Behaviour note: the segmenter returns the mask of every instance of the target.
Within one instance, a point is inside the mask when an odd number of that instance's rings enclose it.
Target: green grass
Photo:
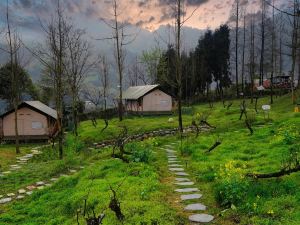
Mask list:
[[[84,143],[88,145],[92,143],[113,138],[118,135],[121,125],[126,125],[130,134],[173,127],[177,127],[176,116],[155,116],[151,117],[129,117],[120,123],[117,119],[111,120],[108,129],[101,133],[103,121],[99,120],[96,129],[89,120],[80,124],[80,141],[69,135],[66,142],[64,161],[58,160],[56,150],[49,148],[44,150],[44,154],[37,157],[20,172],[12,174],[1,180],[1,187],[4,192],[13,191],[44,178],[48,179],[67,172],[70,168],[77,168],[84,165],[85,169],[70,177],[62,178],[53,186],[37,192],[24,200],[0,207],[0,225],[21,224],[76,224],[76,214],[78,209],[82,210],[84,199],[88,198],[88,209],[94,208],[97,215],[104,210],[106,215],[103,224],[110,225],[120,224],[111,210],[107,209],[110,199],[111,192],[109,186],[118,187],[118,197],[121,202],[121,207],[125,217],[124,224],[132,225],[149,224],[187,224],[186,218],[189,214],[182,210],[183,205],[178,201],[179,195],[173,192],[174,186],[174,177],[168,170],[167,161],[165,152],[156,147],[167,143],[179,141],[179,137],[162,137],[127,145],[127,150],[134,153],[130,158],[131,162],[127,164],[111,157],[111,149],[92,150],[85,147]],[[251,137],[243,119],[239,120],[239,106],[242,100],[235,100],[232,107],[228,110],[220,103],[215,103],[212,109],[206,104],[201,104],[185,110],[184,121],[185,126],[191,124],[192,118],[199,118],[201,114],[209,114],[208,122],[218,128],[209,132],[201,133],[197,139],[193,133],[184,139],[183,145],[184,149],[183,163],[187,165],[187,170],[203,195],[201,202],[209,207],[205,212],[216,216],[214,223],[221,225],[230,225],[234,224],[275,225],[283,224],[292,225],[300,224],[300,172],[276,179],[257,180],[245,177],[247,173],[264,173],[273,172],[281,169],[283,163],[290,154],[290,148],[299,149],[299,137],[300,113],[294,113],[289,95],[274,100],[270,114],[270,120],[265,120],[261,105],[269,103],[269,98],[259,99],[258,114],[254,112],[254,105],[247,101],[248,115],[254,120],[253,125],[254,133]],[[217,140],[221,140],[222,144],[210,153],[205,153]],[[170,117],[175,119],[175,123],[167,123]],[[81,216],[79,221],[84,225],[84,221]],[[11,162],[2,159],[7,165]],[[178,144],[177,151],[181,150]]]
[[[219,214],[222,210],[230,208],[217,219],[217,224],[233,224],[237,223],[242,224],[286,224],[293,225],[300,224],[300,172],[285,177],[261,180],[251,179],[244,176],[248,173],[266,173],[278,171],[282,168],[282,164],[289,156],[291,147],[299,152],[300,136],[299,138],[300,114],[292,112],[294,108],[290,103],[291,101],[289,95],[275,100],[270,113],[270,121],[265,120],[261,109],[255,117],[255,121],[253,125],[254,133],[251,137],[243,121],[239,121],[239,101],[235,101],[230,110],[224,109],[220,103],[216,104],[212,110],[206,106],[198,107],[199,112],[210,111],[209,122],[217,126],[216,130],[205,134],[201,134],[197,139],[192,135],[184,141],[184,152],[187,153],[184,157],[188,165],[189,172],[193,174],[206,197],[202,200],[215,207],[215,214]],[[205,153],[218,139],[223,143],[210,153]],[[259,110],[262,104],[268,104],[269,99],[259,99]],[[253,106],[248,101],[249,112]]]
[[[3,171],[7,170],[9,167],[9,165],[15,164],[16,160],[16,157],[25,155],[26,154],[30,152],[31,148],[35,146],[36,145],[24,144],[20,146],[21,152],[21,154],[17,155],[15,149],[16,148],[12,145],[6,144],[0,144],[0,172]]]

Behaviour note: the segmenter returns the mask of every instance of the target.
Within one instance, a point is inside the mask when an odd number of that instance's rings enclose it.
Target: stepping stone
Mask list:
[[[83,166],[78,167],[81,169],[82,169],[86,168]]]
[[[184,210],[189,211],[193,211],[204,210],[202,211],[206,210],[206,206],[200,203],[195,203],[197,204],[193,204],[187,205],[184,209]]]
[[[31,191],[26,192],[27,195],[32,195],[34,193]]]
[[[35,188],[36,190],[36,186],[32,185],[31,186],[27,186],[26,189],[28,189],[30,191],[34,190]]]
[[[6,172],[2,172],[2,174],[10,174],[12,172],[10,171],[4,171]]]
[[[169,148],[173,148],[175,146],[169,145],[165,145],[165,147]]]
[[[51,187],[53,185],[48,183],[44,185],[47,187]]]
[[[211,222],[214,218],[213,216],[206,214],[197,214],[189,216],[189,220],[192,222],[205,223]]]
[[[174,184],[177,184],[175,185],[184,186],[189,186],[194,185],[194,182],[178,182]]]
[[[176,163],[180,162],[180,161],[176,159],[172,160],[174,159],[170,160],[168,160],[168,163]]]
[[[5,199],[0,199],[0,204],[4,204],[9,202],[12,201],[12,198],[3,198]]]
[[[7,195],[8,197],[12,197],[16,195],[13,193],[8,193]]]
[[[0,195],[0,199],[4,197],[3,195]]]
[[[182,168],[169,168],[170,171],[184,171],[184,169]]]
[[[72,169],[68,171],[71,173],[76,173],[77,171]]]
[[[40,186],[36,188],[39,190],[41,190],[45,188],[45,186]]]
[[[45,182],[41,181],[37,182],[36,183],[37,186],[41,186],[45,185]]]
[[[20,158],[20,161],[28,161],[30,159],[26,158]]]
[[[51,178],[50,181],[54,182],[58,180],[58,178]]]
[[[169,164],[169,167],[181,167],[183,165],[177,164]]]
[[[10,165],[10,167],[16,167],[20,166],[16,164],[14,165]]]
[[[28,154],[23,157],[27,158],[32,158],[33,156],[33,154]]]
[[[60,177],[69,177],[69,175],[63,174],[61,174]]]
[[[202,194],[190,194],[188,195],[181,195],[181,200],[189,200],[200,199],[202,196]]]
[[[188,182],[191,180],[187,178],[175,178],[176,181],[183,182]]]
[[[20,194],[23,194],[27,192],[25,191],[27,190],[22,189],[18,190],[19,195]]]
[[[184,176],[188,176],[190,175],[184,172],[178,172],[176,173],[175,174],[175,175]]]
[[[20,195],[15,198],[19,200],[25,198],[25,196],[21,195]]]
[[[185,188],[181,189],[176,189],[175,192],[183,193],[192,192],[196,192],[201,191],[197,188]]]

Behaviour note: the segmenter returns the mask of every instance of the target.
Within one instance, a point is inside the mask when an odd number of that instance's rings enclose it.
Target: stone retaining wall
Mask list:
[[[156,137],[169,136],[178,134],[178,128],[173,128],[169,129],[163,129],[147,132],[146,132],[139,134],[132,135],[128,137],[127,136],[126,143],[127,143],[135,141],[142,141],[149,138],[154,137]],[[112,146],[114,145],[115,141],[116,140],[106,140],[99,143],[94,143],[94,147],[98,149],[101,148]],[[184,133],[185,134],[189,133],[196,132],[196,131],[195,127],[191,126],[184,128],[183,134]],[[207,126],[202,126],[200,127],[199,128],[200,132],[202,132],[209,131],[211,128]]]

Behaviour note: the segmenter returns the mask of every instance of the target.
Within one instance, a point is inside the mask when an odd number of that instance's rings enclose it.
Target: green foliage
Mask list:
[[[68,135],[66,138],[65,144],[66,148],[66,152],[70,152],[72,155],[72,152],[78,153],[83,150],[85,146],[83,142],[80,138],[73,135]]]
[[[131,154],[132,152],[131,158],[133,162],[139,162],[148,163],[151,158],[152,154],[152,150],[150,145],[148,144],[141,143],[137,143],[133,142],[135,143],[131,143],[126,146],[127,149],[130,149]]]
[[[230,161],[220,168],[220,171],[218,175],[217,174],[218,185],[216,189],[216,198],[219,203],[223,206],[239,205],[242,204],[245,199],[249,185],[249,183],[245,177],[243,171],[243,170],[237,163],[233,161]]]

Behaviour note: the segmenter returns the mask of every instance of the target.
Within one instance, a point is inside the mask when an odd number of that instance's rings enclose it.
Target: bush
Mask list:
[[[78,137],[72,135],[68,135],[65,142],[66,150],[67,148],[68,152],[77,152],[77,153],[81,152],[84,148],[85,146],[82,140]]]
[[[149,162],[152,155],[151,148],[149,145],[150,144],[143,144],[131,143],[127,145],[127,148],[129,148],[131,153],[132,153],[131,158],[133,162],[140,162],[147,163]]]
[[[247,191],[249,187],[249,183],[248,181],[243,174],[243,169],[240,167],[238,165],[235,161],[230,161],[220,168],[220,171],[217,177],[218,181],[218,183],[216,189],[216,198],[219,203],[223,206],[239,205],[243,203],[246,197]]]

